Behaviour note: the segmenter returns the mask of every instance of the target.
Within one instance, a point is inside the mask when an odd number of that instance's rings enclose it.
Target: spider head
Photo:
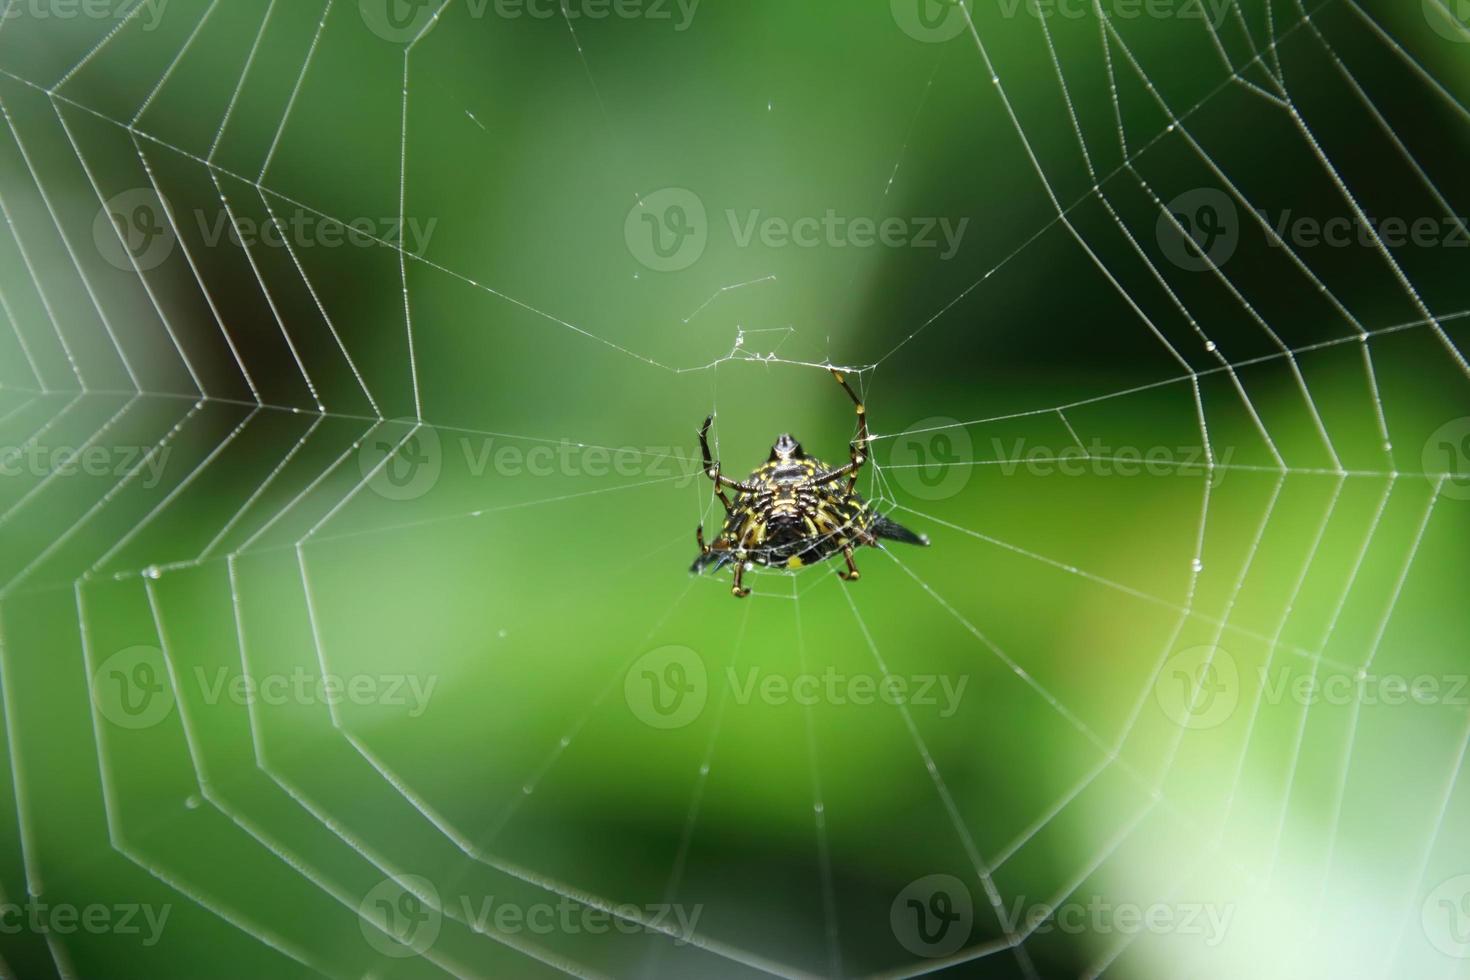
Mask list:
[[[786,460],[801,459],[805,458],[805,453],[801,446],[791,435],[782,433],[772,447],[769,462],[777,462]]]

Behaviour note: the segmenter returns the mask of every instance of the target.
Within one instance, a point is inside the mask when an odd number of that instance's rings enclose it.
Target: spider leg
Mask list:
[[[711,550],[707,545],[703,533],[703,527],[702,523],[698,525],[696,532],[696,538],[701,556],[708,554]]]
[[[742,586],[742,580],[745,567],[745,561],[737,560],[734,566],[734,582],[732,588],[732,595],[737,598],[743,598],[749,595],[751,590]]]
[[[842,549],[847,568],[847,572],[839,571],[838,573],[839,577],[848,582],[856,581],[860,578],[861,574],[855,565],[853,558],[853,548],[849,545]]]
[[[843,373],[833,370],[832,374],[853,401],[858,421],[858,433],[849,446],[850,460],[848,464],[824,475],[816,481],[816,485],[823,485],[848,476],[846,492],[850,494],[855,488],[859,473],[867,458],[868,446],[871,440],[865,405],[848,383]]]
[[[705,472],[714,482],[717,495],[723,504],[727,513],[735,508],[724,491],[725,486],[741,492],[754,492],[756,488],[740,482],[729,479],[721,474],[719,461],[713,459],[707,437],[713,416],[709,415],[704,421],[699,433]]]
[[[865,449],[869,439],[869,431],[864,403],[849,385],[844,374],[836,370],[832,371],[834,377],[853,401],[858,419],[858,434],[852,445],[854,451]]]
[[[846,492],[851,493],[856,483],[858,471],[865,462],[865,458],[854,451],[852,461],[841,467],[829,471],[812,481],[812,486],[822,486],[836,481],[845,477],[850,477]]]
[[[749,595],[751,590],[742,585],[747,560],[746,555],[757,530],[757,526],[753,521],[744,531],[737,542],[731,550],[734,556],[734,580],[732,588],[732,595],[737,598],[743,598]]]

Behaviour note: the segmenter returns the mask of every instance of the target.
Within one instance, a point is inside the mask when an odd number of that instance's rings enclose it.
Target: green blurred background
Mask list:
[[[162,930],[19,928],[0,937],[14,976],[820,975],[1461,976],[1470,972],[1470,791],[1456,785],[1466,742],[1467,407],[1467,251],[1455,244],[1469,138],[1464,26],[1437,4],[1352,3],[1009,4],[574,3],[177,0],[117,9],[15,0],[0,30],[0,194],[7,226],[0,238],[0,430],[11,461],[0,489],[0,629],[6,744],[0,886],[10,905],[168,909]],[[849,366],[878,438],[861,489],[933,546],[859,552],[863,580],[754,571],[752,598],[732,600],[728,572],[691,579],[695,525],[719,523],[694,432],[708,413],[727,475],[754,469],[782,431],[833,463],[844,460],[854,415],[824,364]],[[1271,228],[1338,219],[1434,219],[1437,235],[1391,249],[1271,241]],[[474,923],[484,904],[619,909],[627,929]],[[902,705],[824,693],[803,704],[779,687],[813,675],[849,694],[893,676],[911,693]],[[1122,909],[1224,916],[1224,933],[1128,925]],[[909,897],[936,913],[935,891],[972,913],[931,941],[915,931]],[[846,224],[809,247],[781,240],[779,228],[832,215]],[[646,925],[668,904],[699,918],[688,945]],[[852,220],[892,226],[896,244],[863,244]],[[1164,213],[1198,226],[1217,275]],[[1400,682],[1435,688],[1416,702],[1382,695]],[[321,677],[355,692],[325,704]]]

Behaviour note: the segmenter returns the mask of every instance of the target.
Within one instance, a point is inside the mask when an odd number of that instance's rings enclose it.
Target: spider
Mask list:
[[[880,537],[925,546],[929,541],[876,511],[854,488],[867,457],[870,438],[865,407],[839,370],[831,372],[855,405],[859,431],[849,447],[849,463],[835,468],[808,455],[789,433],[778,436],[767,461],[742,482],[722,476],[720,462],[713,459],[707,439],[713,416],[708,416],[699,431],[704,467],[727,514],[721,531],[712,543],[706,544],[701,523],[695,533],[700,553],[689,570],[698,574],[708,567],[734,566],[733,596],[743,598],[751,592],[742,585],[743,573],[752,565],[798,569],[841,553],[847,568],[837,574],[846,581],[857,581],[861,575],[852,558],[855,546],[879,546]],[[726,487],[737,492],[734,502],[726,495]]]

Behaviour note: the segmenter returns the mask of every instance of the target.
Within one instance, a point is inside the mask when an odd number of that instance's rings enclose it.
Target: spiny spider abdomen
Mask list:
[[[721,475],[720,463],[712,458],[707,439],[713,416],[706,417],[699,433],[705,469],[727,513],[721,532],[712,543],[706,544],[701,523],[695,535],[701,552],[690,568],[695,574],[709,567],[735,566],[732,593],[739,599],[751,591],[742,585],[743,574],[749,564],[796,569],[842,554],[847,567],[839,576],[853,582],[861,576],[852,559],[855,546],[879,546],[880,537],[925,546],[930,542],[875,510],[854,488],[860,471],[868,457],[869,433],[865,408],[840,371],[831,373],[855,403],[859,429],[849,448],[850,461],[836,469],[806,454],[800,444],[788,434],[779,435],[766,462],[741,482]],[[726,494],[726,487],[737,491],[733,503]]]

